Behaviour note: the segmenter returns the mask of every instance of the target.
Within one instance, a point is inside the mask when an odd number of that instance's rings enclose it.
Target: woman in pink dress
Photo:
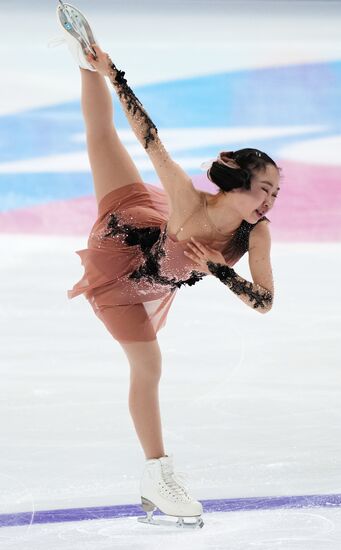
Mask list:
[[[130,366],[129,409],[146,458],[146,466],[141,482],[141,496],[143,508],[149,515],[149,523],[155,506],[170,516],[201,518],[202,505],[189,496],[187,489],[174,474],[171,455],[166,455],[162,435],[158,391],[161,369],[161,354],[157,338],[158,331],[165,325],[168,312],[177,291],[183,286],[192,286],[206,276],[214,276],[247,305],[260,313],[267,313],[272,308],[274,291],[270,257],[270,233],[265,215],[272,207],[279,188],[280,169],[268,155],[256,149],[222,152],[208,168],[207,175],[220,189],[215,195],[199,191],[194,187],[190,177],[170,156],[160,140],[157,129],[124,78],[124,72],[120,71],[96,43],[86,20],[79,11],[61,3],[57,13],[68,39],[70,50],[78,47],[76,57],[80,66],[82,86],[82,109],[86,130],[87,146],[98,207],[98,215],[89,236],[87,249],[77,251],[84,267],[84,276],[68,293],[69,299],[83,293],[96,314],[125,352]],[[144,183],[132,159],[119,138],[114,125],[112,99],[104,77],[109,79],[117,94],[132,129],[148,155],[159,177],[163,189]],[[253,281],[247,281],[236,273],[232,267],[248,251],[249,263]],[[84,27],[78,36],[67,27],[75,13],[83,21]]]

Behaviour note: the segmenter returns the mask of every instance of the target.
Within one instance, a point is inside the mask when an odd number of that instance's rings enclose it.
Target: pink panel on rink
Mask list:
[[[316,242],[337,241],[341,240],[341,170],[339,166],[317,165],[304,164],[297,162],[277,161],[282,168],[281,188],[276,204],[268,216],[271,221],[271,232],[274,241],[311,241]],[[0,233],[24,233],[54,235],[87,235],[96,220],[97,214],[96,198],[92,195],[88,197],[54,201],[47,204],[27,208],[17,209],[0,213]],[[216,193],[216,187],[208,181],[205,175],[192,177],[196,187],[212,193]]]
[[[95,195],[65,200],[59,200],[26,208],[22,208],[0,213],[0,233],[24,233],[54,235],[80,235],[89,233],[97,216],[97,207]]]

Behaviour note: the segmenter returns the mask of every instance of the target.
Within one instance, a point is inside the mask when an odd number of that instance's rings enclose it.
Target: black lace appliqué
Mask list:
[[[130,246],[138,245],[143,253],[147,252],[157,241],[160,235],[160,227],[145,227],[139,228],[128,224],[122,223],[118,216],[114,214],[111,214],[106,227],[110,230],[103,236],[108,237],[112,237],[119,234],[124,237],[124,243]]]
[[[257,309],[259,307],[264,308],[271,304],[273,299],[272,293],[266,290],[263,293],[255,289],[255,285],[239,276],[237,274],[233,269],[228,266],[208,261],[207,265],[211,273],[217,277],[222,282],[230,288],[236,295],[244,294],[248,296],[251,303],[254,301],[253,309]]]
[[[130,279],[137,280],[145,279],[152,284],[158,284],[170,287],[172,291],[184,285],[192,286],[208,274],[192,270],[189,278],[180,280],[163,276],[160,272],[160,260],[166,254],[164,248],[164,242],[167,236],[165,230],[161,235],[161,229],[158,227],[144,227],[140,228],[126,223],[121,223],[117,215],[111,213],[107,226],[109,230],[103,237],[112,237],[118,235],[122,236],[126,245],[131,246],[139,246],[144,256],[144,260],[142,264],[128,276]],[[151,250],[156,243],[155,249]]]
[[[236,232],[235,232],[234,236],[230,239],[222,252],[226,260],[226,261],[235,263],[237,261],[249,250],[249,239],[251,231],[257,226],[257,224],[265,220],[270,223],[270,220],[265,216],[264,216],[254,224],[249,223],[244,219]]]
[[[144,136],[145,144],[144,146],[147,150],[149,142],[155,140],[155,135],[151,134],[153,129],[157,135],[158,131],[157,128],[144,109],[142,104],[136,96],[128,84],[126,79],[124,78],[125,72],[118,69],[110,59],[110,67],[112,71],[111,75],[113,79],[112,83],[115,87],[120,98],[123,97],[126,101],[128,111],[132,111],[133,116],[137,113],[143,118],[146,125],[146,135]]]

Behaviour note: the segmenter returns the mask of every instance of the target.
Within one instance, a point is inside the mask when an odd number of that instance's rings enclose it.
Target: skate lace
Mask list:
[[[177,494],[184,495],[189,498],[187,485],[186,487],[185,483],[188,480],[188,475],[183,472],[178,471],[175,473],[171,468],[167,468],[167,466],[163,465],[162,470],[163,475],[163,479],[166,484],[171,490]]]

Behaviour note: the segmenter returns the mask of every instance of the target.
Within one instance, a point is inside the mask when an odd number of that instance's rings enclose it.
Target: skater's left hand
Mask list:
[[[224,257],[220,251],[213,249],[206,245],[204,245],[198,241],[193,237],[191,237],[191,242],[187,243],[188,250],[183,251],[185,255],[194,261],[197,265],[199,271],[204,272],[211,274],[211,273],[207,266],[207,261],[210,261],[224,265],[227,265]]]
[[[108,76],[110,71],[110,63],[111,61],[109,55],[102,50],[97,44],[90,44],[96,53],[97,58],[94,57],[92,53],[87,54],[86,57],[88,61],[96,70],[98,72],[104,76]]]

